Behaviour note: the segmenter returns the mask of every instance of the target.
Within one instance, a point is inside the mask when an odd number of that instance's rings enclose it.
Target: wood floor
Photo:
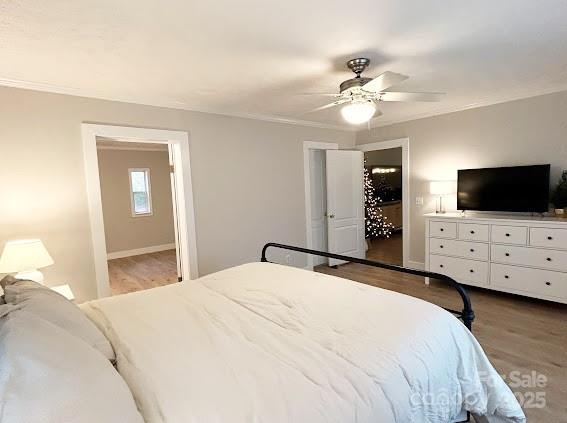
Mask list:
[[[177,281],[176,250],[168,250],[159,252],[109,260],[108,265],[110,284],[112,295],[122,294],[156,287],[169,284]]]
[[[367,259],[379,261],[390,264],[401,265],[403,264],[403,241],[402,232],[394,233],[390,238],[384,239],[376,239],[369,242],[369,248],[366,255]]]
[[[513,388],[522,403],[529,422],[546,423],[567,423],[567,306],[559,304],[490,291],[472,287],[468,289],[477,318],[473,325],[473,332],[498,372],[509,382],[511,373],[518,370],[522,375],[541,374],[547,379],[544,387],[527,387]],[[334,269],[326,266],[318,266],[315,270],[414,296],[442,306],[461,309],[462,304],[455,290],[433,280],[427,287],[422,278],[351,263]],[[368,254],[368,258],[393,263],[401,263],[400,248],[395,248],[395,240],[374,242]],[[542,409],[535,407],[538,401],[531,401],[531,392],[544,392],[545,405]]]

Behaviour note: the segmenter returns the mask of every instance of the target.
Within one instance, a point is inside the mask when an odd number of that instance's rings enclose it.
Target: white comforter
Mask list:
[[[108,337],[116,351],[119,371],[130,387],[146,422],[191,423],[236,423],[403,422],[450,422],[465,408],[497,422],[523,422],[524,416],[514,396],[492,367],[476,340],[456,318],[437,306],[408,296],[326,275],[268,263],[255,263],[232,268],[192,281],[87,303],[83,308]]]

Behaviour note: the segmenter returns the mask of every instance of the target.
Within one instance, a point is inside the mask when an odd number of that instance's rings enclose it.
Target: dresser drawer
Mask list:
[[[515,290],[525,292],[529,294],[544,295],[567,299],[567,274],[558,272],[497,264],[491,264],[491,284],[499,288]]]
[[[503,263],[522,265],[535,267],[552,270],[567,271],[567,252],[563,251],[541,249],[502,245],[492,245],[491,250],[491,261]]]
[[[488,244],[454,240],[446,239],[442,239],[430,238],[430,253],[433,254],[455,256],[472,259],[483,260],[488,260],[489,256],[489,248]]]
[[[458,228],[458,238],[462,240],[479,241],[489,241],[488,231],[489,227],[488,225],[480,224],[469,224],[459,223]]]
[[[457,225],[456,223],[440,221],[430,221],[430,237],[453,238],[457,238]]]
[[[521,245],[527,245],[527,240],[528,228],[521,226],[513,226],[493,225],[491,228],[491,242],[496,243],[508,244]]]
[[[538,247],[543,247],[563,249],[567,249],[567,229],[535,228],[533,226],[530,230],[530,245]]]
[[[458,282],[472,285],[483,286],[487,285],[488,279],[488,263],[486,262],[430,254],[430,272],[434,272],[444,274],[453,278]]]

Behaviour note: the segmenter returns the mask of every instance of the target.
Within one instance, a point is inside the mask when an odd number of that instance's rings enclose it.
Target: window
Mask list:
[[[150,170],[146,168],[144,169],[129,169],[130,189],[131,200],[132,216],[146,216],[152,214],[151,194],[150,183]]]

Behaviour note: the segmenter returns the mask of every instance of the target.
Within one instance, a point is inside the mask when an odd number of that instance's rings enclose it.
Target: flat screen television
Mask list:
[[[523,212],[548,212],[549,201],[550,165],[533,165],[531,166],[522,166],[458,170],[457,207],[460,210]]]

